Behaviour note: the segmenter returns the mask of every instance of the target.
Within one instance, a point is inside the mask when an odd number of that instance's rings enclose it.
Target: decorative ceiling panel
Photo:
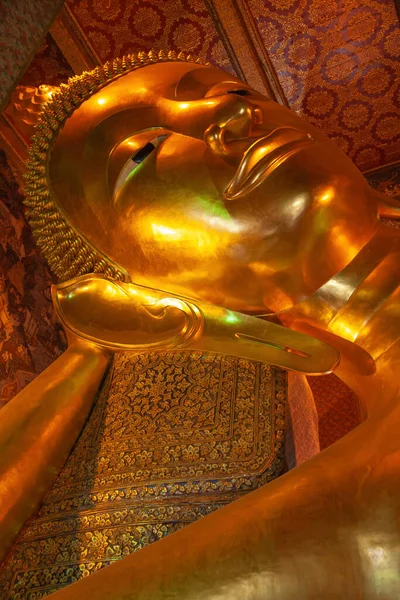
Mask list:
[[[47,34],[45,39],[40,49],[30,64],[19,85],[32,86],[36,87],[43,84],[52,85],[58,85],[63,82],[67,81],[69,77],[73,76],[74,72],[50,34]]]
[[[400,62],[400,31],[394,2],[390,0],[338,0],[334,1],[320,0],[238,0],[242,11],[250,10],[290,106],[327,133],[354,161],[363,171],[400,159],[400,100],[399,96]]]
[[[65,4],[74,21],[79,35],[83,35],[94,50],[100,63],[134,51],[149,51],[150,49],[183,51],[207,60],[227,71],[235,72],[217,32],[203,0],[175,0],[171,1],[147,0],[134,1],[128,0],[73,0]]]

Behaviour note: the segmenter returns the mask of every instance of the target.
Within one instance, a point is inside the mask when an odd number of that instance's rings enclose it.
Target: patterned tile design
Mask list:
[[[252,14],[291,108],[299,113],[326,132],[354,161],[362,171],[398,160],[400,156],[400,60],[400,30],[394,2],[390,0],[369,0],[361,3],[357,0],[344,0],[328,2],[324,0],[248,0],[248,7]]]
[[[337,377],[333,374],[317,377],[309,377],[307,378],[313,394],[318,417],[318,421],[320,449],[324,449],[354,429],[361,421],[359,405],[356,395]]]
[[[400,162],[399,162],[368,173],[365,176],[371,186],[386,195],[400,200]]]
[[[176,0],[172,1],[142,0],[134,2],[127,0],[114,0],[110,1],[96,0],[68,0],[67,5],[76,20],[76,24],[80,28],[102,62],[136,51],[148,51],[153,48],[167,51],[186,52],[207,60],[225,70],[233,71],[224,47],[217,34],[210,16],[203,0]]]

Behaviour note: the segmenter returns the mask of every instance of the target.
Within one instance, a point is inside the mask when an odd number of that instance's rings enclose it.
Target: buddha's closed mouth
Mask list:
[[[315,142],[311,135],[297,129],[289,127],[275,129],[267,136],[258,139],[248,148],[243,157],[236,173],[226,190],[224,194],[225,198],[229,200],[233,200],[238,199],[252,191],[258,186],[279,166],[291,156],[300,150]]]

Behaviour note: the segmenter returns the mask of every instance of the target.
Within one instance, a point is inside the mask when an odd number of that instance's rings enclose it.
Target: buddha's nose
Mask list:
[[[232,92],[191,101],[173,101],[163,99],[158,106],[160,121],[167,129],[198,139],[203,139],[208,148],[229,162],[234,163],[243,156],[243,153],[252,142],[260,135],[265,135],[263,109],[259,105],[245,97]]]
[[[263,112],[261,107],[243,98],[232,98],[232,96],[224,101],[224,106],[219,107],[215,114],[213,121],[207,128],[204,133],[204,141],[208,148],[214,153],[233,165],[237,164],[242,158],[244,153],[257,136],[262,135]]]
[[[224,132],[224,136],[227,143],[236,140],[253,136],[257,127],[263,122],[263,113],[261,107],[241,96],[237,96],[233,93],[227,95],[220,100],[220,104],[216,108],[213,121],[212,123],[220,127]]]

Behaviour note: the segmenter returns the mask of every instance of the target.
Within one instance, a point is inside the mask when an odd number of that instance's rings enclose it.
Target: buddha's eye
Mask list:
[[[148,142],[148,143],[132,156],[130,160],[137,164],[138,164],[142,163],[145,158],[155,149],[155,145],[151,142]]]
[[[151,141],[145,144],[132,155],[130,159],[126,162],[119,175],[115,184],[114,189],[114,196],[118,193],[120,189],[123,184],[127,179],[135,170],[139,165],[143,163],[148,156],[154,151],[167,136],[168,135],[164,134],[159,136]]]
[[[249,90],[245,89],[238,89],[236,90],[230,90],[226,92],[229,94],[233,94],[243,96],[247,96],[251,95],[251,92]]]

